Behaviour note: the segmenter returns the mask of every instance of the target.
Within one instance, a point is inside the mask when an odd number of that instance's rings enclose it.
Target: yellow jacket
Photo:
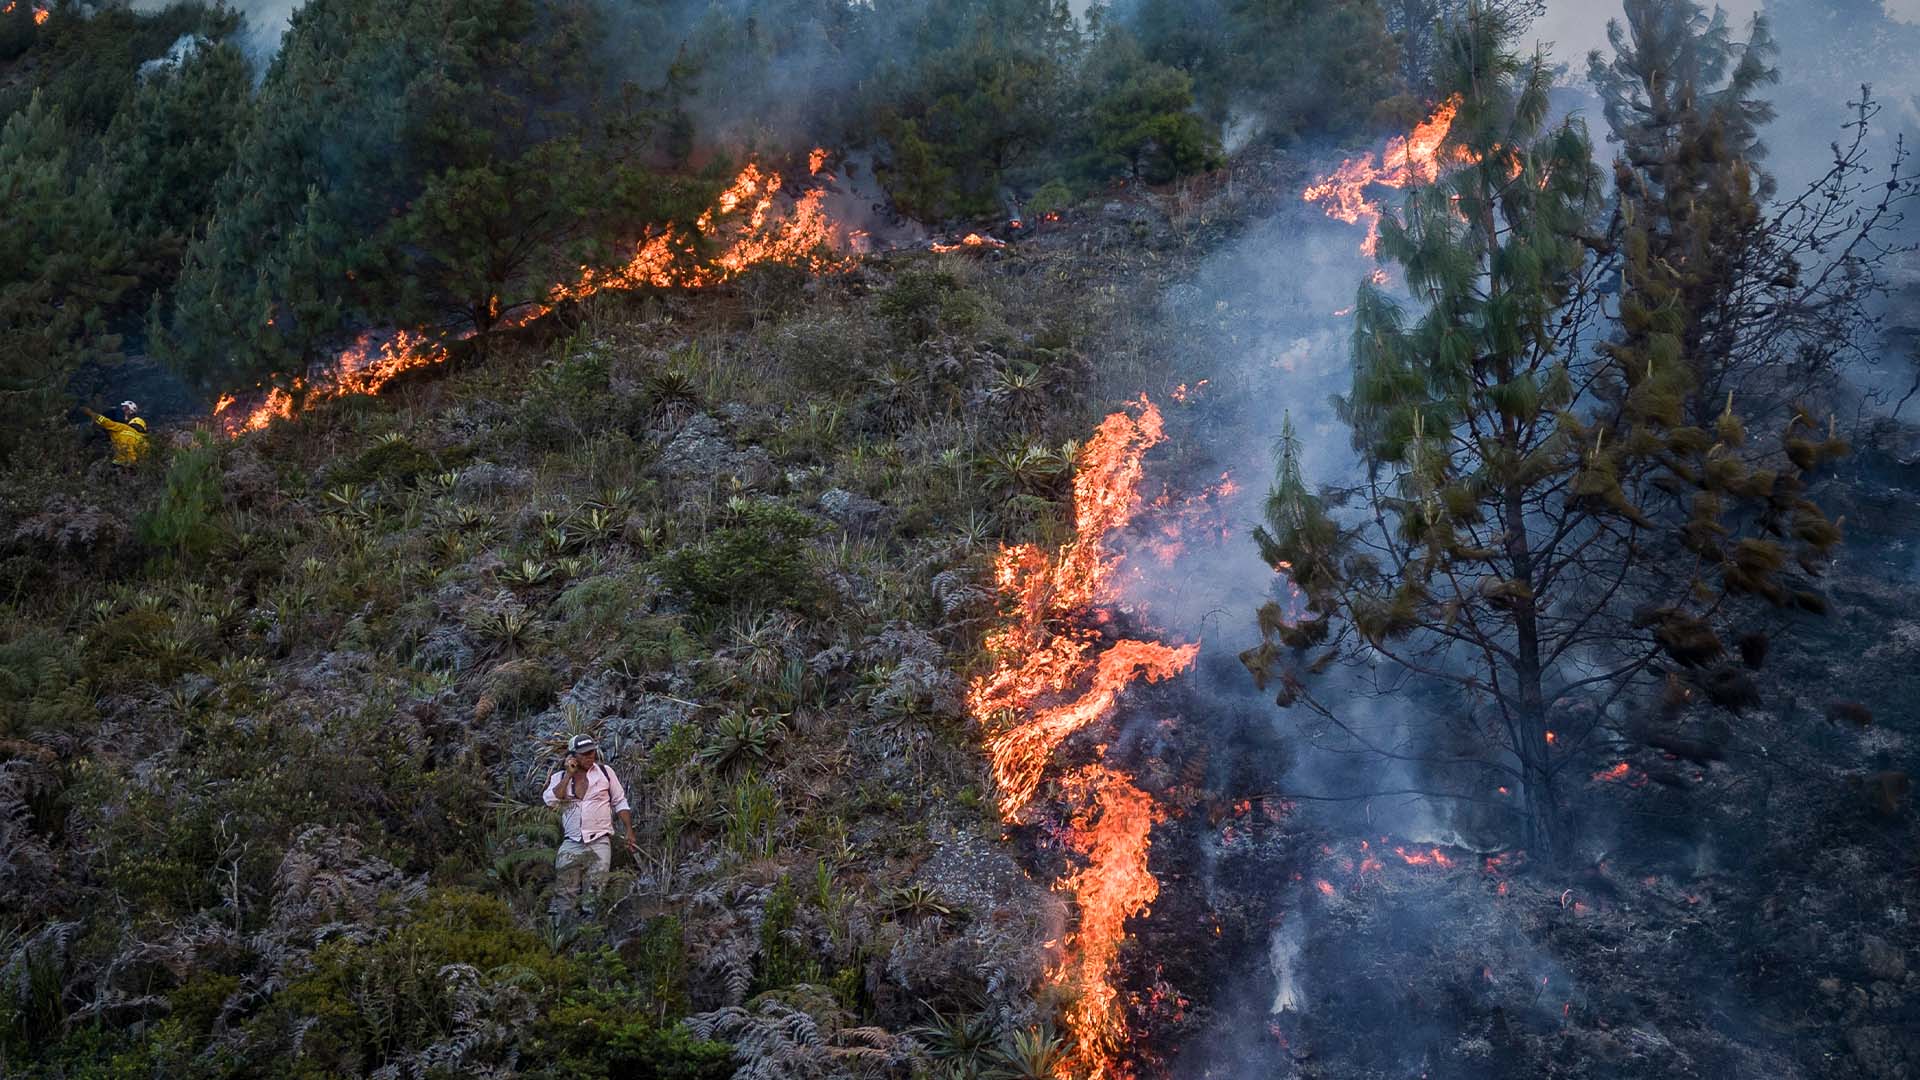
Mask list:
[[[135,464],[144,457],[149,448],[146,422],[143,418],[136,416],[126,423],[118,422],[98,413],[91,413],[94,422],[106,430],[111,440],[114,464],[127,465]]]

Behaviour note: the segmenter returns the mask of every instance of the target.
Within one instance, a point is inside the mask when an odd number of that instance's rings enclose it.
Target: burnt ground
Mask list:
[[[1909,433],[1866,447],[1816,495],[1845,521],[1849,540],[1826,578],[1829,614],[1784,616],[1759,677],[1766,707],[1734,716],[1691,713],[1678,726],[1721,733],[1721,760],[1685,761],[1622,730],[1595,751],[1592,774],[1626,761],[1626,776],[1605,781],[1582,770],[1572,798],[1583,843],[1567,868],[1530,864],[1522,852],[1488,853],[1368,832],[1349,815],[1317,806],[1246,800],[1260,783],[1233,773],[1234,748],[1156,744],[1152,735],[1115,746],[1181,815],[1156,831],[1152,861],[1163,888],[1149,916],[1137,920],[1126,960],[1142,1074],[1187,1077],[1904,1077],[1920,1075],[1920,840],[1909,782],[1920,762],[1920,461]],[[1258,726],[1250,718],[1212,715],[1197,726],[1218,742]],[[1136,712],[1181,710],[1179,687],[1136,693]]]

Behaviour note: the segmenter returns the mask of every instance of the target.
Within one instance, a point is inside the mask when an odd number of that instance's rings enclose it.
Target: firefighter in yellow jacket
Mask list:
[[[149,440],[146,421],[137,415],[138,405],[130,400],[121,402],[119,407],[124,419],[117,421],[90,409],[85,410],[95,423],[106,430],[111,441],[113,462],[117,465],[129,466],[137,464],[149,451]]]

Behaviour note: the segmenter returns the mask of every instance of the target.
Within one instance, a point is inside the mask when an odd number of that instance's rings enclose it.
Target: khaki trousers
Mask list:
[[[603,836],[588,843],[566,839],[558,850],[555,859],[556,879],[549,911],[556,918],[571,917],[577,912],[587,918],[593,917],[610,868],[611,856],[611,836]]]

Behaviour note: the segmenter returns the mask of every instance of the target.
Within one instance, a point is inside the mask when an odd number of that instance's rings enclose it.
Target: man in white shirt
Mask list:
[[[577,905],[582,916],[592,918],[610,866],[614,816],[621,822],[630,854],[638,850],[631,812],[623,785],[613,771],[598,760],[597,745],[590,735],[580,734],[571,738],[562,771],[552,773],[542,798],[546,804],[560,809],[564,840],[555,857],[556,881],[549,913],[557,920],[572,918]]]

